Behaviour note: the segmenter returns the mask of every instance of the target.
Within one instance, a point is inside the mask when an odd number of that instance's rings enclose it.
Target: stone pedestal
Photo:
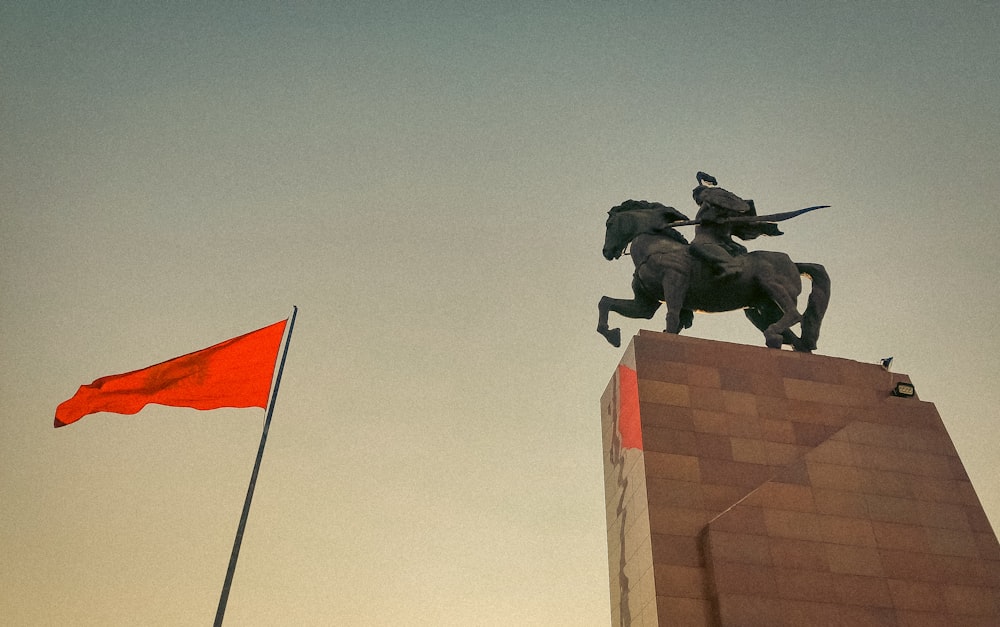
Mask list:
[[[608,547],[613,625],[821,626],[1000,625],[1000,546],[933,403],[890,395],[896,383],[909,379],[873,364],[643,331],[632,340],[602,399]]]

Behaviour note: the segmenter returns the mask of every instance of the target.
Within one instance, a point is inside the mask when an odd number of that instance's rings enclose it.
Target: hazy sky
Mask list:
[[[997,480],[1000,250],[1000,6],[994,1],[659,2],[435,3],[36,2],[5,2],[0,9],[0,605],[8,625],[203,625],[213,618],[260,433],[261,409],[198,411],[152,406],[135,416],[96,414],[60,430],[51,428],[55,407],[92,379],[146,366],[270,324],[300,309],[227,614],[231,625],[476,625],[603,626],[610,623],[599,399],[622,353],[594,332],[600,295],[628,296],[631,264],[601,257],[605,212],[627,198],[658,200],[693,215],[694,173],[703,169],[765,212],[833,205],[784,224],[785,236],[749,243],[827,266],[834,288],[818,352],[868,363],[893,355],[895,371],[910,374],[922,399],[936,403],[994,526],[1000,523],[1000,484]],[[738,313],[697,316],[691,336],[763,346],[762,336]],[[663,327],[662,314],[651,321],[623,321],[623,335]]]

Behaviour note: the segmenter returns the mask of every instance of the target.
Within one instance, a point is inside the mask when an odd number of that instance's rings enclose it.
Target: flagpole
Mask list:
[[[213,627],[221,627],[224,615],[249,512],[272,416],[297,312],[297,307],[293,305],[293,310],[285,339],[285,343],[267,410],[259,446],[236,535]]]

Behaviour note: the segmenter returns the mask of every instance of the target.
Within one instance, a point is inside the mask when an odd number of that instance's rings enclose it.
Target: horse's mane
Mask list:
[[[675,240],[684,244],[688,244],[687,239],[678,231],[668,226],[670,222],[685,221],[689,218],[676,209],[658,202],[629,199],[614,207],[609,211],[610,215],[631,211],[650,211],[655,213],[663,219],[664,224],[655,228],[652,232]]]

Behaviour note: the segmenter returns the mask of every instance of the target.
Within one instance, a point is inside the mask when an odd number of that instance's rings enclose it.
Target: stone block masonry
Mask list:
[[[915,398],[894,398],[889,391],[908,376],[888,372],[877,364],[643,331],[632,339],[601,400],[612,624],[616,626],[850,626],[1000,625],[1000,546],[934,404]]]

